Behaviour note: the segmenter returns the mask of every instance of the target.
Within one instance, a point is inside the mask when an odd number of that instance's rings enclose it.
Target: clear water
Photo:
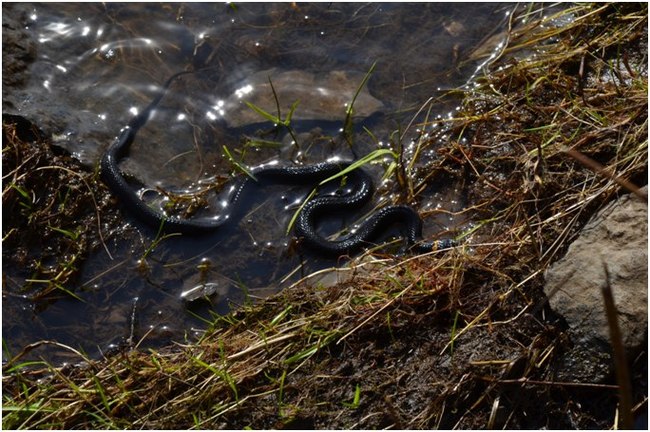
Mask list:
[[[355,153],[362,155],[390,142],[393,131],[415,135],[415,128],[405,129],[423,103],[443,90],[463,84],[476,69],[477,63],[461,61],[497,42],[511,5],[434,3],[420,4],[208,4],[31,4],[3,4],[3,14],[21,18],[37,52],[25,87],[4,89],[3,111],[27,116],[86,165],[92,167],[129,119],[151,101],[167,78],[180,70],[197,69],[204,71],[184,76],[172,84],[153,119],[141,130],[131,152],[121,167],[145,185],[179,190],[213,181],[232,172],[232,166],[224,155],[224,146],[250,166],[274,159],[282,163],[321,161],[333,155],[351,159],[349,146],[335,137],[345,116],[346,104],[374,63],[375,69],[355,105]],[[195,238],[168,238],[149,251],[156,233],[128,216],[124,232],[106,242],[111,255],[101,248],[92,252],[84,264],[78,286],[72,288],[84,301],[64,297],[37,306],[21,297],[22,283],[3,265],[3,340],[13,354],[26,344],[49,338],[96,356],[132,336],[143,347],[190,339],[207,326],[202,318],[227,312],[231,307],[268,296],[315,269],[337,263],[292,253],[286,228],[298,202],[310,192],[308,187],[270,186],[258,189],[248,204],[246,216],[212,235]],[[297,145],[285,134],[271,136],[274,145],[243,148],[241,138],[266,128],[261,118],[241,103],[246,97],[268,110],[274,110],[270,78],[284,113],[298,100],[294,123],[298,139]],[[453,185],[427,191],[418,209],[425,215],[425,235],[460,224],[445,212],[442,216],[428,211],[440,207],[453,212],[463,205]],[[209,301],[187,304],[179,294],[204,283],[213,293]],[[55,361],[66,361],[66,351],[50,347],[34,354]],[[389,199],[391,184],[379,188],[377,203]],[[454,106],[437,106],[435,114],[445,115]],[[365,125],[379,142],[361,130]]]

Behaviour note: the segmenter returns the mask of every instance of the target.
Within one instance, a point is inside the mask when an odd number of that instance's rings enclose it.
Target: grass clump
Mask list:
[[[616,387],[608,384],[555,382],[552,363],[566,342],[559,326],[545,322],[545,299],[541,290],[544,270],[563,253],[589,217],[610,200],[647,181],[647,6],[642,4],[582,4],[554,13],[534,5],[513,19],[513,25],[496,63],[470,86],[454,92],[463,102],[453,118],[437,118],[434,132],[418,141],[418,159],[408,163],[414,184],[408,189],[417,192],[442,174],[465,182],[469,204],[463,212],[474,225],[461,234],[466,245],[455,250],[404,259],[360,257],[351,263],[343,282],[327,287],[317,285],[312,276],[257,305],[243,308],[216,322],[199,342],[146,353],[134,349],[99,361],[83,359],[85,367],[21,366],[19,355],[3,366],[3,426],[7,428],[323,428],[603,428],[616,427]],[[648,396],[643,389],[635,395],[638,410]]]
[[[80,299],[68,288],[77,276],[80,265],[89,251],[97,247],[104,247],[101,225],[109,226],[116,213],[111,207],[105,187],[96,181],[94,174],[84,171],[77,161],[48,145],[40,132],[29,121],[17,116],[4,116],[3,120],[2,177],[3,227],[3,265],[10,265],[24,276],[25,284],[18,289],[35,302],[52,300],[54,296],[69,296]],[[2,283],[18,283],[12,280],[6,280]]]

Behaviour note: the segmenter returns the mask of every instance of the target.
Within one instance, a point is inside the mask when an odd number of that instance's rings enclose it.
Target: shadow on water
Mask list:
[[[360,156],[378,148],[395,146],[405,129],[423,103],[438,91],[463,84],[478,66],[478,51],[491,48],[501,31],[509,6],[494,4],[468,5],[438,4],[323,4],[295,5],[291,4],[187,5],[125,4],[3,5],[3,14],[22,21],[36,52],[25,87],[3,89],[3,112],[25,115],[91,169],[122,126],[154,98],[166,78],[181,70],[200,70],[174,82],[152,119],[140,132],[121,168],[151,196],[160,198],[159,190],[227,187],[235,170],[223,147],[248,167],[272,160],[285,164],[318,162],[333,156],[352,159],[349,144],[340,138],[346,106],[372,64],[378,65],[355,103],[354,152]],[[266,185],[248,193],[244,214],[212,234],[199,237],[157,237],[155,228],[144,226],[124,211],[126,225],[106,241],[111,257],[100,247],[85,259],[76,287],[70,287],[83,301],[67,298],[35,306],[18,295],[6,297],[3,306],[3,339],[10,353],[39,339],[51,339],[86,351],[92,356],[128,341],[144,346],[157,346],[198,336],[213,316],[274,293],[312,271],[338,263],[296,253],[286,229],[299,203],[312,189],[304,186]],[[425,236],[462,223],[445,213],[435,213],[440,204],[452,213],[462,207],[462,193],[442,180],[436,189],[425,191],[418,210],[426,213]],[[295,136],[274,129],[242,102],[247,99],[270,112],[276,111],[273,89],[277,92],[282,115],[296,101]],[[395,182],[379,182],[388,162],[372,167],[378,189],[373,206],[393,200]],[[334,231],[349,226],[371,209],[337,220],[324,229]],[[210,295],[188,307],[181,293],[201,291]],[[38,352],[55,361],[65,361],[64,351]],[[438,119],[454,106],[434,107]],[[218,211],[219,195],[212,193],[208,201]],[[20,283],[2,288],[20,295]],[[3,267],[3,273],[11,279],[12,269]],[[435,152],[421,157],[434,158]]]

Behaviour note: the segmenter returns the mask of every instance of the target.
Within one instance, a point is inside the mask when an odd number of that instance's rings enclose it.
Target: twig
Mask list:
[[[576,150],[567,148],[563,151],[588,168],[612,180],[624,188],[636,195],[645,202],[648,203],[648,197],[646,192],[641,191],[641,189],[632,183],[620,176],[617,176],[608,169],[599,163]]]
[[[619,411],[623,429],[632,430],[634,425],[632,417],[632,400],[630,379],[628,366],[617,316],[617,310],[614,301],[611,288],[609,270],[606,262],[602,259],[603,268],[605,273],[606,279],[605,283],[601,289],[604,301],[606,314],[610,333],[610,339],[613,351],[619,394]]]

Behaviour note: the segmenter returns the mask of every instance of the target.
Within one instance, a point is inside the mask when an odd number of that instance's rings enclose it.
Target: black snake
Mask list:
[[[342,195],[321,196],[309,200],[302,208],[295,222],[294,231],[301,245],[309,248],[319,254],[333,257],[356,254],[365,246],[372,245],[371,240],[376,238],[393,224],[400,224],[406,228],[406,237],[411,253],[423,253],[455,246],[456,242],[450,239],[427,242],[422,241],[422,223],[420,217],[411,207],[398,205],[386,206],[367,218],[355,232],[335,240],[329,240],[319,234],[316,229],[317,220],[328,213],[360,207],[368,202],[373,193],[373,182],[362,169],[358,168],[347,173],[347,183],[355,186],[353,193]],[[139,129],[145,124],[173,81],[181,75],[193,72],[185,71],[171,76],[164,84],[161,91],[143,111],[133,118],[121,132],[117,140],[108,147],[100,162],[102,179],[127,208],[146,223],[154,227],[162,227],[167,232],[178,232],[188,234],[197,234],[215,230],[227,222],[229,218],[199,219],[186,219],[167,215],[148,206],[128,184],[118,166],[121,159],[127,155]],[[264,167],[251,171],[258,182],[317,184],[339,173],[353,162],[325,162],[306,166]],[[235,205],[242,192],[253,179],[247,176],[235,189],[229,200],[229,205]]]

